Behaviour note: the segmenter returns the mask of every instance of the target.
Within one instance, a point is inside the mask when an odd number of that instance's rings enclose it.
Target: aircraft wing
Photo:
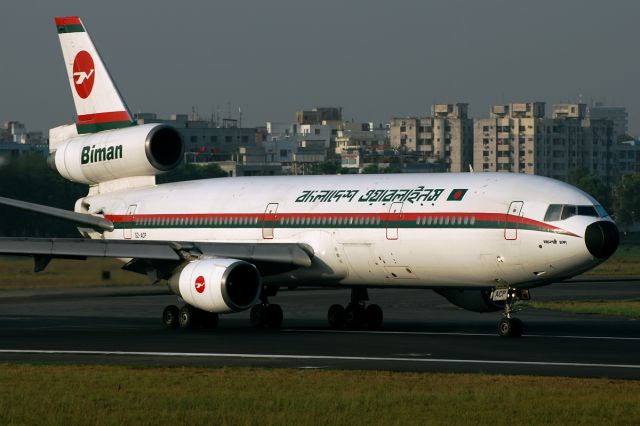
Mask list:
[[[184,261],[201,257],[222,257],[243,260],[255,264],[261,272],[270,272],[275,273],[302,267],[311,267],[313,251],[309,246],[293,243],[243,243],[197,242],[147,241],[106,240],[96,240],[77,238],[0,238],[0,255],[29,255],[34,257],[36,272],[43,270],[52,258],[83,259],[90,257],[132,258],[124,269],[145,273],[148,265],[160,266],[163,264],[174,267]]]

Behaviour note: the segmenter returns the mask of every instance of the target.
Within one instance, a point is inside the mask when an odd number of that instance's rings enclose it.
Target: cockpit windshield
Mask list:
[[[582,216],[599,217],[605,217],[609,215],[601,205],[570,205],[550,204],[547,210],[544,219],[545,222],[564,220],[576,215]]]

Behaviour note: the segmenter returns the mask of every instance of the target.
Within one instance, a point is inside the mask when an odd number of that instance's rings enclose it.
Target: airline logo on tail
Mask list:
[[[90,95],[93,88],[95,77],[95,68],[93,59],[87,51],[81,50],[75,57],[73,65],[73,73],[75,88],[77,93],[82,99],[86,99]]]
[[[99,54],[79,17],[75,16],[67,17],[57,17],[55,21],[60,42],[78,119],[76,125],[78,134],[92,133],[136,125],[128,109]]]

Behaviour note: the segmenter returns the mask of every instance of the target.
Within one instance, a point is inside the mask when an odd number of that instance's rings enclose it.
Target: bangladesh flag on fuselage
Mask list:
[[[447,201],[461,201],[466,193],[468,189],[453,189],[449,195],[447,199]]]

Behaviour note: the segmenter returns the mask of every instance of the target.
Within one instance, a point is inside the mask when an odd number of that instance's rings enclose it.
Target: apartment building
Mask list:
[[[415,152],[420,153],[421,160],[425,162],[440,163],[445,165],[447,171],[454,172],[469,171],[473,156],[473,120],[468,117],[468,103],[456,103],[454,104],[434,104],[431,108],[431,116],[420,118],[415,117],[393,118],[390,123],[390,144],[392,148],[405,152]]]

